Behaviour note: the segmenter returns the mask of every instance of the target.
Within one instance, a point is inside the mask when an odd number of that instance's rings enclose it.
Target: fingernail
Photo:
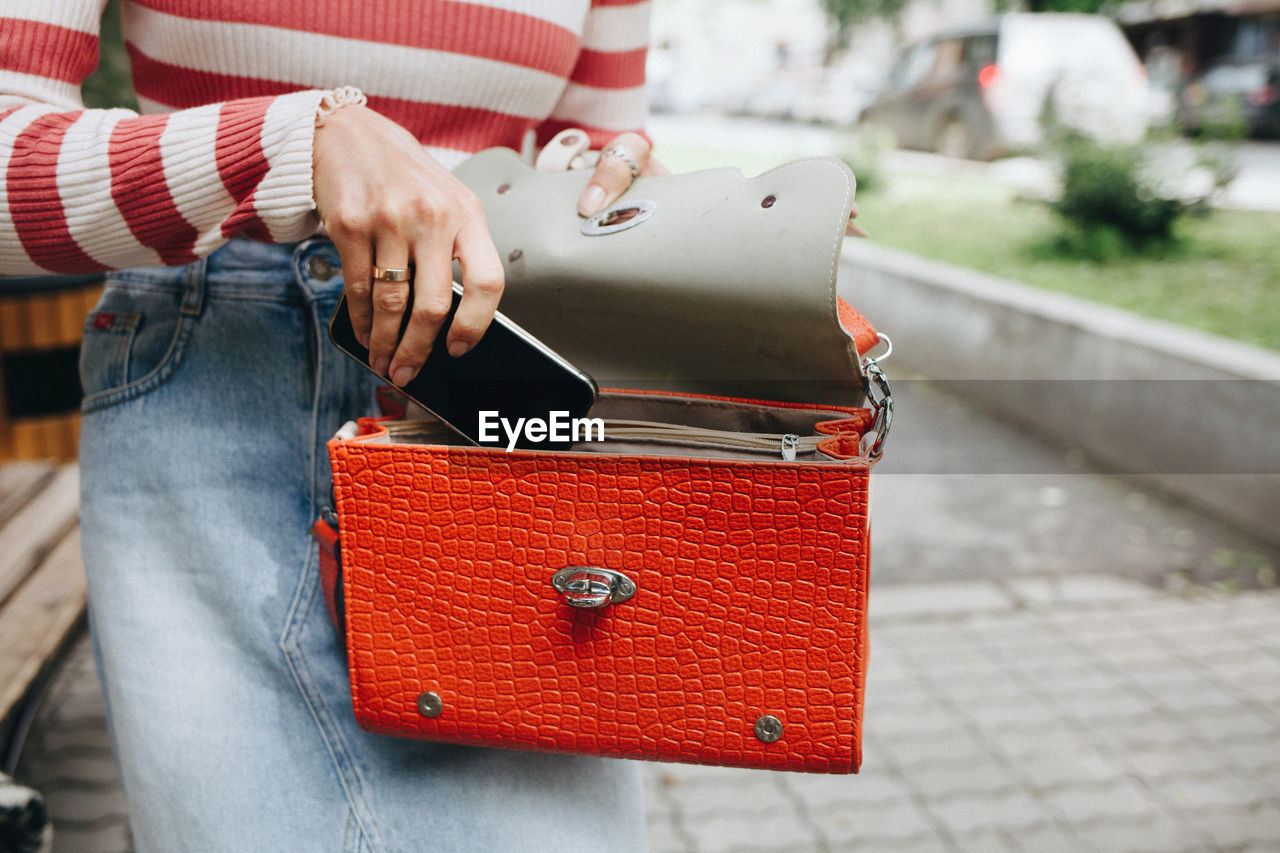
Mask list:
[[[451,356],[456,357],[462,356],[471,349],[471,345],[465,341],[456,341],[449,344],[448,349]]]
[[[368,332],[358,334],[358,340],[362,347],[366,349],[369,347],[370,335]]]
[[[389,363],[389,359],[385,357],[380,357],[372,365],[374,372],[380,376],[385,376]]]
[[[409,382],[413,375],[413,370],[407,366],[401,366],[395,370],[391,377],[394,384],[403,386]]]
[[[584,216],[591,216],[600,210],[603,205],[605,197],[605,191],[597,185],[592,184],[588,187],[581,198],[579,204],[579,213]]]

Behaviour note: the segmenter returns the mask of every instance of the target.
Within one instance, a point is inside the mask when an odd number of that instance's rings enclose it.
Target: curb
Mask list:
[[[894,361],[948,387],[958,395],[1069,448],[1080,449],[1110,472],[1142,478],[1275,544],[1280,544],[1280,443],[1274,430],[1280,422],[1280,357],[1270,351],[1061,294],[1052,293],[862,241],[847,241],[841,263],[841,294],[895,341]]]

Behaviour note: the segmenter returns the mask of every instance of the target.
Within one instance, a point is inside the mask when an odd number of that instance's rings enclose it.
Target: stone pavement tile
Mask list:
[[[1027,684],[1007,672],[996,670],[982,676],[982,678],[948,679],[941,688],[954,704],[961,707],[973,701],[986,700],[998,702],[1025,695],[1028,691]]]
[[[886,844],[884,839],[870,838],[856,849],[874,853],[879,853],[879,851],[892,850],[896,853],[954,853],[958,848],[940,836],[932,835],[912,838],[890,844]]]
[[[1215,847],[1228,848],[1240,845],[1255,845],[1268,846],[1272,850],[1280,850],[1280,807],[1267,807],[1253,810],[1223,809],[1211,809],[1187,815],[1185,820],[1210,839]]]
[[[1173,853],[1177,851],[1206,851],[1203,837],[1190,832],[1188,828],[1171,819],[1151,819],[1094,821],[1073,828],[1082,840],[1078,850],[1094,850],[1112,853]]]
[[[792,809],[791,803],[784,796],[774,773],[755,771],[752,776],[731,781],[718,781],[712,784],[707,784],[701,781],[681,784],[672,793],[678,804],[678,808],[684,819],[695,821],[708,817],[742,813],[756,813],[762,811],[775,812]]]
[[[1010,608],[1014,602],[997,584],[983,581],[944,582],[921,584],[881,585],[870,599],[868,610],[869,622],[874,631],[880,622],[908,617],[937,616],[947,614],[966,614],[984,610],[1002,610]]]
[[[1218,775],[1202,777],[1176,777],[1167,779],[1152,788],[1184,813],[1207,809],[1253,809],[1272,801],[1271,792],[1251,781],[1234,776]]]
[[[1040,616],[1047,626],[1052,626],[1068,637],[1081,637],[1096,642],[1107,638],[1121,640],[1150,634],[1154,630],[1160,630],[1166,627],[1166,620],[1153,627],[1144,620],[1135,618],[1129,607],[1100,609],[1056,608],[1044,611]],[[1156,619],[1162,619],[1165,614],[1161,613]]]
[[[1075,836],[1056,825],[1045,825],[1036,827],[1015,829],[1005,831],[1012,841],[1012,849],[1017,853],[1082,853],[1082,848],[1079,841]],[[978,848],[966,848],[974,850]]]
[[[1125,751],[1120,755],[1120,759],[1131,774],[1153,786],[1171,778],[1213,776],[1231,773],[1232,761],[1230,755],[1221,750],[1192,741],[1187,741],[1174,747],[1141,745]]]
[[[1265,717],[1247,706],[1239,705],[1231,708],[1202,710],[1184,715],[1180,718],[1192,729],[1209,741],[1227,740],[1246,736],[1261,736],[1280,737],[1280,726],[1273,716]]]
[[[1040,607],[1065,604],[1127,603],[1153,597],[1151,590],[1143,585],[1127,579],[1112,576],[1091,574],[1057,575],[1049,577],[1030,577],[1014,578],[1005,582],[1005,586],[1029,605]]]
[[[964,715],[985,731],[999,731],[1010,725],[1043,727],[1048,728],[1057,725],[1061,718],[1061,713],[1053,704],[1031,693],[1024,692],[1006,697],[987,697],[964,704],[961,709]]]
[[[1149,699],[1130,689],[1105,689],[1092,689],[1054,690],[1047,693],[1046,700],[1063,714],[1079,720],[1087,721],[1105,718],[1120,719],[1149,717],[1152,712],[1152,704]]]
[[[1213,751],[1231,764],[1246,771],[1269,771],[1266,775],[1280,783],[1280,739],[1269,737],[1246,737],[1223,740],[1215,744]]]
[[[881,678],[873,663],[868,675],[866,703],[866,713],[887,709],[894,712],[918,709],[923,703],[936,700],[937,694],[934,688],[916,677]]]
[[[1016,828],[1050,824],[1054,817],[1052,809],[1043,802],[1019,789],[990,795],[965,793],[955,796],[927,801],[928,807],[947,827],[956,836],[966,835],[985,827]]]
[[[1206,673],[1198,682],[1190,681],[1160,685],[1150,685],[1142,688],[1143,692],[1157,703],[1164,711],[1175,715],[1194,714],[1209,711],[1221,711],[1243,705],[1255,700],[1242,692],[1224,689],[1211,682]]]
[[[1101,784],[1090,784],[1062,787],[1044,792],[1043,797],[1063,815],[1073,828],[1086,826],[1096,821],[1106,819],[1140,821],[1153,819],[1164,814],[1161,804],[1147,791],[1130,779],[1120,779]]]
[[[1002,828],[994,827],[984,827],[956,839],[957,846],[963,851],[983,851],[983,853],[1020,853],[1020,849]]]
[[[1045,724],[1030,726],[1011,724],[987,733],[993,749],[1017,764],[1023,756],[1041,753],[1046,751],[1067,754],[1087,745],[1086,736],[1076,727],[1064,721],[1049,725]]]
[[[778,850],[790,847],[813,850],[817,848],[819,840],[812,823],[802,820],[791,808],[777,809],[758,805],[756,811],[709,815],[700,819],[684,821],[684,828],[698,853],[717,853],[721,851]]]
[[[832,850],[844,850],[859,845],[866,839],[877,838],[877,845],[869,849],[898,849],[898,845],[908,839],[934,837],[937,832],[934,822],[913,800],[904,800],[878,804],[855,804],[845,807],[811,811],[810,819],[821,837]]]
[[[988,743],[971,735],[966,729],[956,727],[949,731],[920,734],[896,734],[891,737],[880,734],[876,736],[878,749],[903,770],[905,776],[909,779],[911,770],[923,766],[942,763],[978,764],[991,760],[991,750]]]
[[[47,809],[56,829],[63,823],[82,825],[116,820],[124,821],[128,813],[123,792],[116,788],[94,789],[81,789],[68,786],[59,786],[43,790]]]
[[[1044,693],[1054,690],[1067,691],[1083,691],[1117,689],[1122,688],[1127,682],[1094,659],[1082,656],[1067,664],[1051,666],[1033,667],[1022,661],[1010,661],[1010,667],[1016,667],[1023,673],[1020,681],[1026,689]]]
[[[1145,691],[1152,689],[1182,690],[1191,689],[1204,683],[1207,673],[1179,660],[1169,658],[1164,660],[1147,662],[1142,666],[1131,667],[1124,670],[1124,682],[1135,689]]]
[[[1008,767],[992,762],[986,762],[981,764],[963,763],[931,764],[915,768],[909,775],[909,784],[930,802],[936,799],[963,794],[977,794],[989,796],[1014,790],[1019,786],[1018,780]]]
[[[1189,739],[1195,739],[1195,734],[1184,722],[1163,717],[1154,717],[1147,719],[1104,719],[1092,722],[1087,729],[1090,742],[1102,744],[1113,750],[1122,751],[1140,746],[1176,748]]]
[[[874,765],[868,762],[860,773],[853,777],[818,774],[787,774],[782,786],[794,796],[799,798],[810,812],[831,809],[838,809],[851,804],[864,805],[906,801],[912,794],[912,789],[900,779],[890,773],[881,765]]]
[[[1085,745],[1069,750],[1047,750],[1024,754],[1017,759],[1016,765],[1019,775],[1040,790],[1045,790],[1074,785],[1099,784],[1121,779],[1126,773],[1120,762]]]
[[[125,823],[121,822],[94,828],[71,828],[64,826],[55,826],[51,853],[132,853],[133,848],[131,836]]]
[[[868,729],[875,729],[878,735],[885,738],[917,737],[928,739],[935,739],[946,737],[963,722],[951,710],[935,699],[931,704],[918,706],[906,713],[885,713],[877,706],[869,706],[864,711],[864,726]]]

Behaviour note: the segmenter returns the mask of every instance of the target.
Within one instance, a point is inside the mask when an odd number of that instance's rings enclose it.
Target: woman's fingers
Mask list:
[[[371,367],[381,376],[387,376],[392,356],[397,349],[404,312],[409,303],[411,280],[409,276],[409,252],[407,244],[389,235],[379,240],[375,248],[371,293],[372,317],[369,347]]]
[[[623,133],[605,145],[591,178],[580,197],[578,204],[579,215],[591,216],[608,206],[626,191],[634,178],[647,168],[650,158],[650,145],[644,138],[634,133]]]
[[[355,337],[367,349],[370,344],[370,335],[372,324],[372,254],[368,239],[362,235],[357,237],[331,232],[330,236],[340,255],[344,280],[344,291]]]
[[[504,271],[497,251],[482,216],[471,220],[458,231],[454,247],[462,274],[463,293],[461,303],[448,332],[447,346],[451,355],[460,356],[475,346],[487,329],[495,313],[504,288]]]
[[[415,277],[413,283],[413,303],[408,323],[395,349],[388,376],[396,385],[404,385],[414,377],[430,355],[435,339],[447,317],[452,305],[452,267],[449,250],[435,238],[419,243],[415,251]]]
[[[865,238],[869,237],[869,233],[853,222],[859,214],[858,208],[856,202],[851,204],[849,219],[846,228],[846,234],[858,237]]]
[[[366,107],[352,105],[332,113],[316,132],[313,157],[314,192],[317,208],[341,256],[355,334],[370,348],[370,366],[399,385],[409,380],[423,365],[450,307],[452,298],[451,263],[456,256],[464,268],[463,323],[449,341],[460,349],[472,347],[490,323],[502,288],[503,272],[486,227],[480,203],[468,189],[422,149],[417,140],[403,128]],[[409,270],[413,260],[417,281],[396,281],[395,270]],[[405,312],[412,294],[413,309],[405,323]]]

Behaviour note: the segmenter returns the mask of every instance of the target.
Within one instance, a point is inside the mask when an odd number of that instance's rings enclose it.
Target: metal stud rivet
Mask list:
[[[777,200],[775,195],[769,195],[764,198],[761,203],[762,207],[767,209],[773,206]]]
[[[504,183],[499,186],[496,190],[498,194],[505,194],[512,186],[508,183]]]
[[[754,731],[757,738],[761,741],[767,743],[774,743],[782,737],[783,726],[780,720],[773,716],[769,715],[764,715],[757,720],[754,727]]]
[[[307,263],[308,271],[312,277],[320,281],[327,281],[333,278],[337,274],[338,269],[326,259],[317,254],[309,258]]]
[[[421,694],[417,700],[417,706],[420,713],[425,717],[432,718],[439,716],[443,711],[444,707],[442,698],[437,693],[428,691]]]
[[[509,262],[514,263],[520,260],[523,256],[523,251],[520,249],[515,249],[510,252],[508,258]]]

